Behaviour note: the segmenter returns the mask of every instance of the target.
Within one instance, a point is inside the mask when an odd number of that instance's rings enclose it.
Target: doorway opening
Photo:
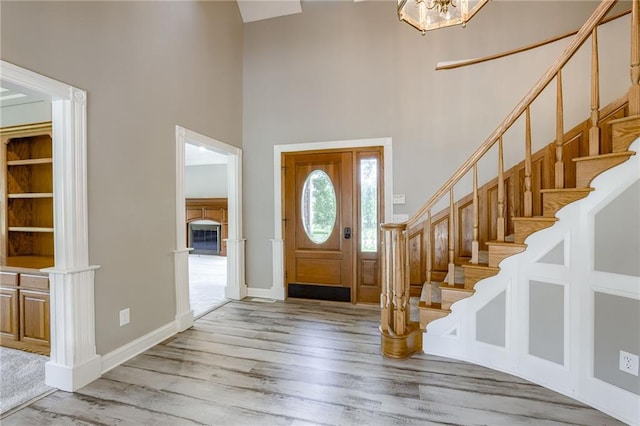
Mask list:
[[[187,246],[190,250],[189,259],[189,295],[190,305],[195,319],[205,315],[227,301],[225,294],[227,283],[227,254],[225,241],[228,231],[228,159],[226,154],[202,145],[198,145],[187,140],[185,147],[185,184],[187,235]]]
[[[247,295],[244,280],[244,241],[241,228],[241,172],[242,153],[240,149],[192,131],[177,126],[176,165],[177,178],[176,195],[176,227],[177,248],[175,252],[176,292],[177,309],[176,322],[180,331],[190,327],[193,321],[232,299],[240,299]]]

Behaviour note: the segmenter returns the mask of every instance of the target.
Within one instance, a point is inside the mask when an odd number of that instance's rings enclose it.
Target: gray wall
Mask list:
[[[243,125],[245,160],[244,171],[244,228],[247,239],[247,282],[250,287],[269,288],[271,273],[271,240],[273,236],[273,145],[377,137],[393,137],[394,193],[406,193],[406,205],[395,207],[394,213],[413,214],[498,125],[557,56],[565,44],[559,43],[520,55],[451,71],[434,71],[437,62],[483,56],[515,48],[578,28],[595,9],[596,2],[545,2],[511,1],[489,2],[467,26],[433,31],[423,37],[415,30],[396,20],[396,2],[303,2],[303,14],[245,24],[244,36]],[[589,116],[589,83],[565,74],[564,82],[568,92],[564,106],[583,106],[565,114],[567,129]],[[601,62],[602,87],[619,84],[618,97],[628,86],[628,44],[627,35],[618,44],[627,64],[623,67],[608,59]],[[555,89],[553,95],[540,97],[549,107],[534,109],[534,147],[553,141],[553,126],[539,126],[553,122]],[[523,151],[522,133],[505,138],[505,147],[515,140],[520,142],[514,153],[508,153],[508,162],[522,159]],[[480,168],[481,177],[495,177],[496,169],[494,156],[489,169]],[[574,69],[589,69],[588,60]],[[581,97],[572,97],[579,85]],[[612,100],[603,94],[603,104]],[[458,117],[465,117],[462,126]]]
[[[1,51],[3,60],[86,90],[88,94],[88,141],[89,245],[90,263],[102,266],[96,273],[95,283],[97,352],[104,354],[175,319],[175,290],[172,252],[175,248],[175,126],[179,125],[235,146],[242,145],[242,25],[236,2],[1,2]],[[131,308],[131,324],[118,327],[118,311]]]
[[[564,361],[564,285],[535,281],[529,281],[529,354],[563,365]]]
[[[635,276],[640,277],[640,180],[632,185],[606,207],[595,215],[595,270]]]
[[[505,346],[506,332],[506,293],[503,291],[478,311],[476,317],[476,340],[486,343],[503,347]]]
[[[640,334],[637,329],[640,322],[640,301],[602,293],[596,292],[594,303],[595,315],[594,338],[594,376],[609,383],[634,393],[640,395],[640,378],[619,370],[619,354],[620,350],[636,355],[640,355]]]
[[[215,164],[213,165],[197,165],[185,167],[185,197],[190,198],[228,198],[228,189],[227,164]]]

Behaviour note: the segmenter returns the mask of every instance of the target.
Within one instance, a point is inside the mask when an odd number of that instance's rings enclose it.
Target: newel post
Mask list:
[[[405,358],[422,350],[422,333],[419,327],[419,323],[410,321],[410,292],[407,224],[381,224],[382,234],[382,289],[380,301],[381,305],[381,351],[383,355],[392,358]]]

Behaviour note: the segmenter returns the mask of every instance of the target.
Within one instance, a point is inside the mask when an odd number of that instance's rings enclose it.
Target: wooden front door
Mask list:
[[[381,205],[379,169],[381,153],[378,148],[285,154],[283,159],[284,169],[284,201],[285,278],[288,297],[295,297],[342,301],[378,303],[380,293],[378,263],[377,259]],[[375,188],[373,193],[374,201],[362,204],[362,195],[371,198],[371,189],[363,188],[362,170],[370,170],[372,165],[366,162],[375,157]],[[362,222],[362,211],[373,211],[373,218]],[[373,227],[362,232],[361,222]]]

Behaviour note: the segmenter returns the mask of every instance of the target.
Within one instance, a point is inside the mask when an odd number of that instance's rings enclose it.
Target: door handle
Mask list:
[[[351,228],[349,227],[345,227],[344,230],[344,238],[346,239],[350,239],[351,237]]]

